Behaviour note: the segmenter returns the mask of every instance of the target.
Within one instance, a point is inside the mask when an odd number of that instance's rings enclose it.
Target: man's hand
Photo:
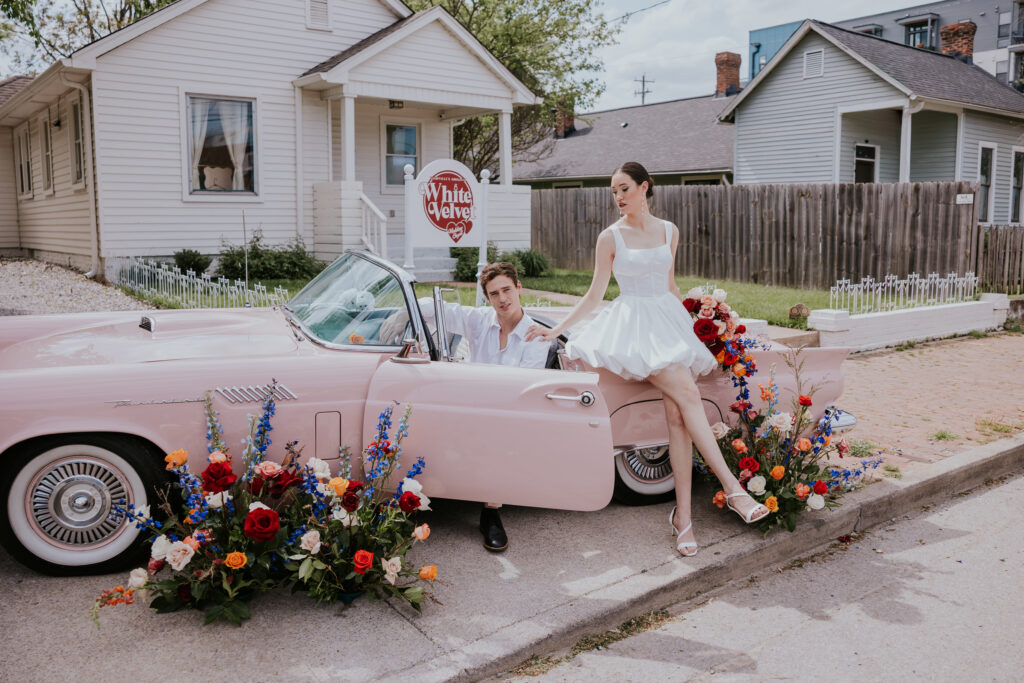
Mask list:
[[[401,345],[404,332],[409,322],[408,312],[404,308],[400,308],[386,318],[381,325],[379,331],[379,339],[381,344],[388,345]]]

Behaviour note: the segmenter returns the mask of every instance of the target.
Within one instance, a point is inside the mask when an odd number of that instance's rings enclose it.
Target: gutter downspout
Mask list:
[[[85,156],[85,165],[86,171],[84,179],[89,200],[89,206],[91,241],[91,251],[92,263],[90,271],[85,274],[85,278],[96,278],[100,273],[98,223],[96,205],[95,171],[92,152],[93,148],[91,112],[91,100],[88,88],[79,83],[68,80],[65,73],[61,72],[60,77],[64,85],[77,90],[81,93],[82,99],[83,133],[83,144]]]

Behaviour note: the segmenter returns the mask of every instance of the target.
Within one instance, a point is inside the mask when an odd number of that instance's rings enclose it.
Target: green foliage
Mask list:
[[[450,247],[450,256],[457,259],[453,274],[454,280],[460,282],[475,282],[479,256],[479,247]],[[497,247],[492,243],[488,243],[487,254],[487,263],[498,261],[498,254]]]
[[[932,435],[932,439],[939,441],[949,441],[958,439],[959,437],[951,432],[947,430],[941,430]]]
[[[531,249],[526,250],[516,250],[512,252],[505,252],[500,255],[498,260],[510,262],[514,264],[521,278],[526,277],[540,277],[550,270],[550,261],[545,255],[538,251]]]
[[[176,266],[183,272],[191,271],[197,275],[203,274],[212,262],[212,257],[190,249],[184,249],[174,253],[174,261]]]
[[[231,279],[244,279],[246,272],[246,252],[248,252],[248,275],[250,280],[281,279],[310,279],[324,269],[325,264],[316,260],[311,253],[307,251],[300,237],[285,245],[271,247],[264,244],[262,233],[256,230],[246,249],[239,245],[225,244],[220,253],[220,258],[217,265],[217,275]]]

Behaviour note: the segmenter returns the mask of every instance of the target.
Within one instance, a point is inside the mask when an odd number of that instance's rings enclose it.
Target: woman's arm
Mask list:
[[[548,341],[555,339],[565,331],[588,316],[602,301],[609,283],[614,255],[614,237],[609,229],[605,229],[598,237],[595,254],[595,266],[592,281],[585,295],[574,307],[563,321],[553,328],[549,329],[539,325],[532,326],[528,332],[526,339],[528,341],[539,338]]]

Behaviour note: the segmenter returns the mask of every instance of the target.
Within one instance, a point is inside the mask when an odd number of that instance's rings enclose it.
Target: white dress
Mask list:
[[[612,269],[620,288],[620,295],[591,321],[572,334],[566,345],[566,354],[570,359],[581,360],[591,367],[602,367],[629,380],[641,380],[672,366],[687,367],[695,378],[711,371],[718,366],[716,359],[694,333],[692,318],[678,298],[668,290],[668,275],[672,266],[673,256],[671,249],[672,223],[665,221],[666,243],[660,246],[646,249],[630,249],[625,245],[617,225],[611,228],[616,244]]]

